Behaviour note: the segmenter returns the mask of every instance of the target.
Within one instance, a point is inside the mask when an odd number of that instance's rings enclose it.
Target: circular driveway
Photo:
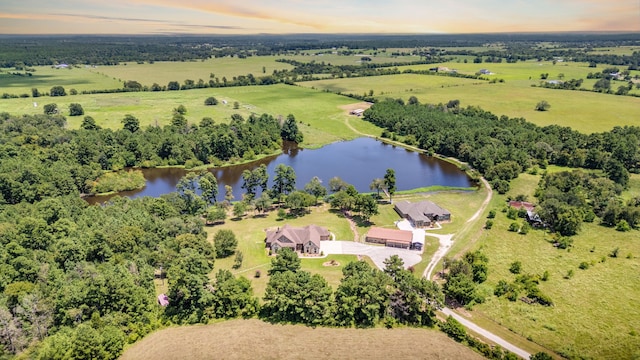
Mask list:
[[[384,260],[394,255],[398,255],[403,260],[405,268],[416,264],[422,260],[420,252],[412,250],[395,248],[383,246],[371,245],[349,241],[320,241],[320,249],[325,255],[334,254],[359,255],[370,257],[377,267],[384,270]]]

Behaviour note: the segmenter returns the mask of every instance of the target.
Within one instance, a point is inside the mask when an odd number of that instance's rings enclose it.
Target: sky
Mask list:
[[[236,34],[347,33],[410,33],[414,34],[520,32],[593,31],[640,31],[640,0],[391,0],[233,0],[0,0],[0,34]]]

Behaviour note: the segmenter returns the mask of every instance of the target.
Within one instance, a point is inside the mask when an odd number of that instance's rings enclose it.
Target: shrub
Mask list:
[[[516,261],[512,263],[511,264],[509,271],[514,274],[520,274],[522,267],[522,265],[520,261]]]
[[[485,228],[487,229],[491,229],[494,223],[492,220],[487,220],[485,223]]]
[[[512,207],[509,207],[507,211],[507,218],[514,220],[517,218],[517,213],[518,213],[516,209]]]
[[[445,322],[440,323],[440,328],[443,332],[456,341],[460,342],[464,341],[467,336],[466,331],[463,325],[451,316],[449,316]]]
[[[574,270],[572,269],[570,269],[564,277],[566,279],[570,279],[572,278],[574,274]]]
[[[612,250],[612,252],[608,255],[613,258],[617,258],[619,253],[619,247],[616,247],[616,248]]]
[[[496,215],[496,211],[492,209],[492,210],[489,211],[487,218],[491,219],[495,218]]]
[[[204,105],[209,106],[216,105],[218,104],[218,100],[214,97],[209,97],[204,101]]]
[[[584,261],[580,263],[579,266],[580,269],[585,270],[589,268],[590,264],[588,262]]]
[[[545,270],[541,278],[542,281],[548,281],[550,277],[550,274],[548,270]]]
[[[72,116],[79,116],[84,115],[84,111],[80,103],[71,103],[69,106],[69,111],[70,111],[69,115]]]
[[[627,232],[631,230],[631,228],[627,221],[625,219],[621,219],[616,225],[616,230],[619,231],[623,232]]]
[[[520,225],[516,222],[512,222],[509,227],[509,231],[514,232],[518,232],[520,228]]]
[[[260,270],[256,270],[254,276],[254,278],[260,278],[261,276],[261,272]]]
[[[527,222],[525,222],[520,229],[520,234],[525,235],[530,231],[531,227],[531,225]]]
[[[549,110],[551,106],[546,100],[543,100],[538,103],[537,104],[535,108],[536,111],[547,111]]]
[[[58,113],[58,109],[57,104],[53,103],[49,104],[44,105],[44,114],[49,115],[53,115]]]

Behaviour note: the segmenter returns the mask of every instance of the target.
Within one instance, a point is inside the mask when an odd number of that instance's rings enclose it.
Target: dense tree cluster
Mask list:
[[[269,115],[251,116],[246,120],[235,114],[229,124],[216,124],[210,119],[203,119],[199,125],[176,121],[171,126],[140,128],[138,119],[129,115],[124,117],[122,130],[100,129],[92,118],[85,118],[81,130],[66,130],[64,117],[39,115],[17,117],[6,114],[0,114],[0,203],[16,204],[22,201],[35,202],[47,197],[76,193],[90,193],[94,191],[95,180],[105,171],[119,170],[129,166],[152,167],[163,165],[183,165],[194,166],[204,164],[220,165],[224,161],[253,157],[257,154],[270,154],[281,148],[281,129],[278,121]]]
[[[283,249],[272,262],[272,275],[268,283],[261,315],[272,321],[291,323],[302,323],[310,325],[322,325],[366,327],[372,327],[383,321],[389,326],[400,324],[419,326],[433,326],[435,322],[435,310],[442,307],[443,299],[441,290],[437,284],[426,279],[416,277],[409,271],[405,269],[402,261],[397,255],[385,260],[385,270],[381,271],[373,268],[365,262],[361,261],[348,263],[343,270],[343,279],[334,293],[323,278],[299,269],[299,264],[294,259],[298,257],[294,252]]]
[[[459,108],[446,105],[426,105],[416,104],[406,105],[401,101],[387,100],[377,103],[364,113],[364,119],[384,128],[387,136],[396,135],[415,138],[418,145],[429,153],[437,153],[447,156],[453,156],[468,163],[483,174],[499,192],[508,191],[508,182],[526,169],[536,166],[545,167],[549,164],[597,169],[604,169],[612,180],[626,186],[627,171],[640,172],[640,127],[616,127],[609,132],[584,135],[567,127],[553,126],[539,127],[520,118],[499,117],[476,107]]]
[[[640,199],[636,198],[625,201],[619,196],[623,189],[622,185],[610,179],[580,170],[576,170],[569,172],[567,171],[544,175],[536,193],[540,204],[536,210],[546,224],[563,236],[569,236],[574,235],[580,230],[582,222],[592,222],[597,215],[603,225],[613,227],[624,221],[630,229],[640,227]]]
[[[55,358],[82,357],[85,352],[94,352],[90,357],[117,358],[125,342],[132,342],[159,326],[159,313],[155,306],[154,269],[161,265],[172,274],[172,281],[178,281],[181,266],[196,266],[188,256],[199,256],[203,267],[208,268],[213,264],[213,246],[207,243],[201,220],[183,215],[182,203],[174,196],[133,200],[118,197],[106,206],[89,206],[76,195],[44,199],[36,204],[5,205],[0,213],[0,321],[3,325],[0,347],[9,352],[18,352],[30,344],[43,340],[36,357]]]
[[[477,285],[486,281],[488,270],[488,259],[486,255],[478,250],[472,252],[467,252],[461,259],[445,260],[442,266],[448,271],[445,276],[445,280],[444,291],[447,296],[462,305],[484,302],[484,295],[478,290]]]

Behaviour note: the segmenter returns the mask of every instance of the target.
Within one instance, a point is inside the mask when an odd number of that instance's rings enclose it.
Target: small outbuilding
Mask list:
[[[401,217],[410,221],[414,227],[423,228],[432,226],[432,222],[449,222],[451,219],[451,213],[430,201],[424,201],[413,203],[406,201],[402,201],[395,204],[395,210]]]
[[[365,240],[368,242],[382,244],[389,247],[408,249],[412,247],[413,231],[381,228],[377,227],[372,227],[367,234]]]

